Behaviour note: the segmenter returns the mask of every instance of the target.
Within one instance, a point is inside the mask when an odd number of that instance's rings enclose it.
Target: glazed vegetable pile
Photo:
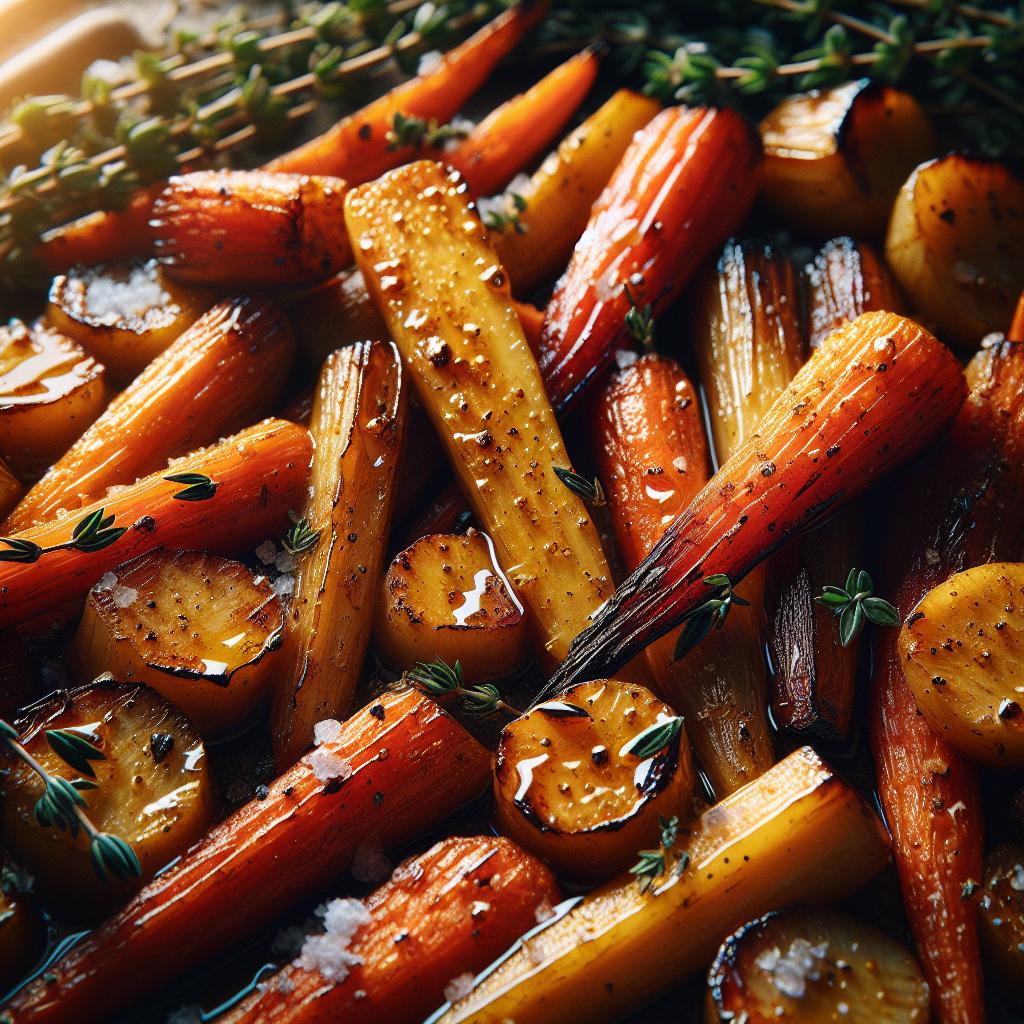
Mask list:
[[[859,80],[785,97],[758,124],[732,107],[671,105],[616,85],[594,47],[576,53],[475,124],[456,118],[493,72],[546,18],[542,4],[512,7],[387,93],[257,170],[190,169],[38,238],[34,255],[53,274],[46,305],[0,329],[0,972],[0,1023],[110,1021],[123,1012],[166,1014],[180,981],[276,929],[272,962],[217,1011],[184,1005],[174,1019],[235,1022],[546,1022],[623,1020],[656,1000],[679,1020],[689,978],[705,977],[705,1021],[974,1022],[1021,1004],[1024,922],[1024,181],[1012,165],[941,149],[941,127],[909,92]],[[224,800],[232,762],[254,748],[266,757],[252,800]]]

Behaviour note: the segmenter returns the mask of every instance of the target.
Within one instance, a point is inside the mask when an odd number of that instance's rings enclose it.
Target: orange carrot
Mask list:
[[[390,880],[364,902],[370,920],[355,933],[348,950],[359,959],[342,979],[332,983],[318,971],[293,963],[282,970],[223,1020],[223,1024],[309,1024],[329,1019],[354,1024],[417,1024],[445,1000],[445,987],[462,975],[475,975],[538,923],[537,911],[559,902],[558,888],[549,869],[508,839],[489,837],[447,838],[423,854],[405,861]]]
[[[84,594],[105,573],[125,561],[160,546],[201,548],[216,553],[236,553],[282,533],[288,524],[288,510],[300,507],[309,472],[312,445],[306,428],[281,420],[267,420],[207,449],[193,453],[119,491],[63,517],[0,540],[0,629],[30,620]],[[210,484],[197,483],[199,494],[214,493],[194,501],[179,496],[194,484],[166,479],[183,474],[201,474]]]
[[[903,674],[894,631],[886,631],[876,654],[872,698],[871,735],[877,771],[879,795],[894,839],[894,851],[910,925],[933,998],[933,1009],[940,1024],[972,1024],[984,1018],[975,906],[963,897],[968,881],[981,882],[983,816],[978,774],[974,764],[933,731],[917,708]],[[895,604],[902,617],[910,614],[927,591],[962,569],[995,560],[1019,561],[1024,555],[1024,531],[1018,514],[1024,491],[1024,344],[998,341],[982,349],[969,367],[970,396],[944,443],[889,495],[889,506],[900,511],[890,519],[882,556],[879,590]]]
[[[399,86],[353,115],[347,117],[318,137],[267,164],[268,170],[337,176],[352,184],[370,181],[386,171],[413,158],[415,152],[409,147],[395,148],[388,137],[397,115],[448,122],[487,79],[495,67],[544,16],[547,4],[528,0],[503,14],[445,55],[435,68]]]
[[[237,287],[264,286],[282,287],[322,281],[351,263],[351,251],[344,227],[343,206],[347,186],[341,179],[294,174],[273,174],[262,171],[203,171],[173,177],[154,205],[152,222],[156,251],[169,278],[191,284]]]
[[[639,651],[676,626],[716,594],[703,580],[722,573],[734,584],[791,537],[860,492],[937,439],[964,403],[965,385],[960,366],[950,352],[919,325],[892,314],[867,313],[831,336],[812,356],[766,414],[757,431],[751,435],[671,525],[663,539],[575,640],[569,654],[552,678],[544,693],[556,693],[581,679],[610,677]]]
[[[430,698],[408,691],[384,695],[328,734],[323,744],[272,783],[265,799],[251,801],[213,829],[170,868],[147,885],[128,904],[17,995],[4,1007],[12,1022],[84,1024],[110,1019],[114,1011],[205,961],[216,952],[269,923],[297,901],[314,893],[349,866],[359,847],[371,836],[386,849],[406,843],[434,826],[482,790],[490,775],[490,755]]]
[[[596,77],[599,64],[599,53],[592,47],[574,56],[546,76],[526,92],[511,99],[488,115],[467,137],[441,155],[440,159],[461,172],[473,195],[489,196],[503,189],[520,170],[546,149],[589,91]]]
[[[5,532],[22,531],[102,498],[110,486],[130,483],[165,466],[167,461],[212,443],[271,412],[284,385],[293,352],[291,332],[283,315],[271,303],[250,298],[224,301],[206,313],[115,398],[100,417],[28,493],[3,525]]]
[[[656,316],[680,293],[700,263],[740,225],[757,193],[759,152],[755,135],[739,114],[729,109],[674,107],[661,112],[634,137],[613,177],[593,207],[589,223],[547,308],[540,365],[556,408],[567,404],[588,381],[611,361],[616,349],[631,344],[625,320],[633,298],[640,308],[650,304]]]

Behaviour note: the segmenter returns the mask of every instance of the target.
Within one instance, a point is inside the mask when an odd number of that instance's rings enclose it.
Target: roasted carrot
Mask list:
[[[312,283],[328,278],[351,263],[351,252],[344,227],[343,207],[347,184],[338,178],[257,171],[203,171],[172,177],[154,205],[151,225],[154,235],[154,250],[170,278],[189,284],[234,287],[279,287]]]
[[[291,332],[282,313],[267,301],[244,298],[221,302],[206,313],[128,386],[70,449],[28,493],[2,526],[8,532],[22,531],[56,518],[61,510],[73,511],[104,497],[109,486],[128,484],[164,466],[168,461],[212,443],[269,413],[280,396],[291,362],[293,347]]]
[[[212,552],[231,553],[245,550],[268,538],[282,534],[288,523],[288,510],[299,507],[309,471],[311,444],[307,429],[282,420],[267,420],[211,447],[193,453],[103,499],[60,518],[0,540],[0,628],[31,620],[84,594],[103,574],[123,562],[157,547],[201,547]],[[198,474],[210,483],[168,480],[184,474]],[[197,500],[178,497],[192,486]]]
[[[482,791],[491,773],[487,752],[430,699],[408,690],[382,696],[341,725],[327,728],[321,745],[273,782],[265,799],[251,801],[213,829],[168,870],[153,880],[128,904],[50,968],[47,975],[24,988],[4,1007],[13,1022],[86,1022],[108,1020],[116,1010],[201,963],[227,945],[268,923],[298,900],[316,892],[349,865],[361,844],[371,836],[387,850],[414,839]]]
[[[545,159],[522,192],[526,208],[518,213],[518,226],[510,225],[502,230],[492,230],[491,239],[517,294],[528,294],[541,285],[553,280],[565,269],[576,243],[585,230],[593,205],[600,195],[633,138],[662,109],[657,101],[623,88],[617,92],[559,144],[558,149]]]
[[[740,115],[729,109],[673,107],[660,113],[637,134],[595,205],[585,231],[547,309],[540,364],[555,408],[563,406],[630,341],[625,319],[633,299],[641,307],[650,305],[656,315],[678,295],[705,257],[734,231],[746,214],[757,192],[759,151],[755,135]]]
[[[414,157],[416,151],[410,147],[393,147],[389,136],[396,114],[447,122],[480,87],[500,61],[511,52],[527,32],[541,21],[547,9],[546,0],[527,0],[502,14],[444,56],[437,68],[401,84],[309,142],[269,162],[267,171],[339,177],[351,183],[366,182]],[[37,255],[52,273],[61,273],[76,263],[93,264],[152,254],[154,236],[149,226],[153,205],[167,183],[158,183],[136,193],[122,211],[97,212],[52,232],[37,248]]]
[[[423,854],[403,862],[389,881],[364,902],[368,919],[353,937],[348,950],[358,959],[344,977],[332,982],[315,969],[302,967],[302,958],[283,969],[224,1019],[224,1024],[312,1024],[328,1019],[354,1024],[418,1024],[444,1000],[446,988],[476,974],[537,923],[538,917],[559,901],[558,889],[550,870],[505,837],[447,838]]]
[[[591,47],[563,63],[526,92],[511,99],[493,111],[463,139],[439,158],[461,172],[472,194],[479,196],[492,195],[507,185],[521,168],[528,165],[546,149],[592,87],[599,67],[599,52]]]
[[[894,851],[910,925],[932,994],[934,1012],[942,1024],[967,1024],[983,1020],[982,987],[975,906],[963,897],[965,884],[981,881],[983,812],[977,771],[973,763],[933,731],[916,706],[903,674],[895,631],[886,631],[876,654],[871,707],[871,733],[881,801],[894,839]],[[880,589],[904,617],[911,614],[925,593],[959,570],[994,560],[1019,561],[1024,555],[1024,532],[1017,512],[1024,497],[1024,345],[997,341],[979,351],[968,370],[971,393],[946,440],[887,496],[900,515],[889,520],[882,550]]]
[[[411,159],[415,152],[413,147],[395,147],[389,137],[396,115],[447,122],[482,85],[496,66],[543,17],[547,6],[542,0],[527,0],[498,17],[445,55],[435,68],[397,87],[304,145],[270,162],[267,170],[337,176],[352,184],[370,181],[386,171]]]
[[[1024,291],[1019,298],[1007,337],[1010,341],[1024,341]]]
[[[862,502],[854,502],[814,532],[796,539],[773,559],[768,589],[770,648],[774,657],[772,707],[776,725],[797,737],[842,747],[852,738],[856,683],[861,637],[844,647],[837,642],[837,625],[833,614],[813,601],[825,585],[842,584],[852,567],[861,565],[866,513]],[[903,303],[888,271],[870,247],[847,237],[826,242],[804,272],[808,326],[812,347],[821,343],[829,334],[868,310],[902,311]]]
[[[965,395],[964,377],[953,355],[923,328],[894,314],[867,313],[831,336],[809,360],[768,411],[758,428],[669,528],[661,542],[596,615],[593,624],[574,641],[569,655],[553,676],[545,692],[553,694],[581,679],[612,676],[617,668],[717,594],[703,580],[723,573],[733,584],[790,538],[871,485],[886,473],[936,440],[959,410]]]
[[[613,376],[597,403],[592,455],[609,501],[616,536],[628,570],[632,572],[655,546],[676,517],[704,487],[710,474],[710,460],[699,403],[693,387],[675,361],[650,353]],[[679,631],[669,633],[647,648],[647,660],[662,697],[686,715],[687,733],[716,795],[723,797],[768,769],[774,761],[771,737],[767,724],[766,686],[762,652],[760,664],[747,657],[746,637],[759,609],[737,608],[721,632],[711,633],[695,656],[679,661],[673,655]]]
[[[316,722],[347,715],[361,673],[373,620],[374,601],[382,571],[394,493],[394,477],[405,426],[406,399],[399,353],[392,344],[362,342],[332,354],[323,366],[309,426],[314,445],[309,496],[301,512],[310,532],[320,535],[314,546],[300,555],[290,618],[285,634],[283,656],[288,675],[280,679],[274,693],[271,721],[276,764],[283,770],[312,744]]]

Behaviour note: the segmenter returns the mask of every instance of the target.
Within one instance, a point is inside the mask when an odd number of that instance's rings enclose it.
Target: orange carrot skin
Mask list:
[[[656,315],[673,301],[706,256],[719,246],[740,224],[754,201],[758,186],[759,145],[749,125],[734,110],[676,107],[661,112],[635,136],[612,178],[592,209],[591,219],[547,308],[540,365],[556,408],[566,405],[612,358],[616,349],[631,344],[624,319],[631,306],[626,284],[640,308],[650,303]]]
[[[544,691],[553,694],[579,680],[609,677],[633,655],[670,630],[710,595],[703,578],[722,572],[735,583],[794,534],[808,527],[940,437],[963,403],[967,388],[960,367],[951,353],[923,328],[894,314],[867,313],[839,331],[818,349],[767,413],[758,430],[734,454],[671,526],[662,540],[578,638]]]
[[[416,157],[412,148],[390,149],[387,134],[392,129],[395,113],[447,123],[483,84],[495,67],[544,16],[547,4],[528,0],[498,17],[445,55],[436,68],[401,85],[356,113],[344,119],[318,137],[267,164],[267,170],[336,176],[354,184],[371,181],[386,171]]]
[[[338,737],[323,746],[350,766],[351,775],[344,779],[318,780],[308,755],[272,783],[267,798],[246,804],[211,831],[184,856],[50,969],[51,983],[41,979],[27,986],[5,1008],[13,1021],[79,1023],[107,1020],[112,1012],[201,963],[226,946],[265,925],[297,901],[313,893],[347,868],[360,844],[371,834],[388,849],[421,835],[484,789],[490,777],[490,758],[486,751],[432,700],[413,691],[382,696],[345,722]]]
[[[897,631],[884,631],[876,656],[872,698],[871,735],[881,801],[893,836],[904,901],[921,963],[933,994],[933,1007],[940,1024],[973,1024],[984,1019],[975,906],[962,895],[967,880],[981,881],[983,820],[980,788],[976,766],[932,730],[917,708],[905,680],[896,645]],[[946,440],[889,495],[889,507],[900,508],[900,516],[891,519],[883,548],[880,587],[902,615],[907,617],[927,591],[962,569],[994,560],[1019,561],[1024,555],[1024,532],[1019,515],[1024,490],[1024,344],[997,341],[982,349],[967,370],[972,392]]]
[[[460,171],[474,196],[487,196],[497,193],[509,183],[519,170],[531,163],[546,150],[590,90],[596,77],[600,61],[597,51],[588,49],[564,62],[527,91],[511,99],[491,113],[470,132],[468,136],[442,155],[443,161]]]
[[[1021,293],[1007,336],[1010,341],[1024,341],[1024,292]]]
[[[314,1024],[326,1020],[343,1020],[348,1024],[418,1024],[443,1002],[446,984],[464,973],[477,974],[537,923],[537,907],[556,904],[561,896],[549,868],[503,837],[451,837],[403,863],[392,878],[365,901],[373,920],[358,932],[348,948],[361,959],[344,980],[333,985],[317,973],[290,965],[225,1019],[225,1024]],[[396,936],[407,936],[396,944]]]
[[[86,432],[28,493],[2,526],[6,533],[21,531],[56,518],[62,509],[72,510],[102,498],[110,486],[130,483],[165,466],[169,458],[179,457],[234,432],[272,410],[285,384],[293,353],[292,333],[282,313],[270,302],[246,298],[223,301],[204,314],[116,398]]]
[[[189,284],[237,287],[269,286],[278,287],[314,283],[330,277],[351,263],[351,252],[343,220],[345,181],[335,178],[297,174],[273,174],[263,171],[203,171],[172,177],[154,205],[151,226],[155,239],[154,249],[170,278]]]
[[[127,527],[127,532],[113,543],[95,552],[66,549],[48,552],[32,563],[0,562],[0,628],[26,622],[85,594],[105,572],[158,546],[196,548],[227,554],[248,550],[266,539],[280,536],[289,524],[288,511],[302,505],[313,450],[307,429],[287,421],[270,419],[247,429],[210,448],[195,452],[117,492],[65,516],[13,535],[43,547],[70,542],[75,525],[100,508],[115,519],[111,528]],[[166,480],[166,475],[199,472],[217,484],[213,497],[193,502],[176,498],[186,485]]]

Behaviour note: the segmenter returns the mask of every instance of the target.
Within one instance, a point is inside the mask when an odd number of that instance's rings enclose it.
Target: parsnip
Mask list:
[[[283,674],[274,690],[271,721],[276,762],[283,771],[312,744],[315,723],[326,718],[342,718],[349,712],[370,636],[394,494],[394,477],[405,426],[406,391],[398,352],[392,344],[363,343],[335,352],[324,364],[309,424],[314,447],[309,494],[301,513],[312,546],[296,545],[298,562],[291,610],[279,663]]]
[[[205,736],[235,728],[251,718],[282,669],[278,652],[284,628],[284,611],[278,597],[264,576],[257,579],[242,564],[210,554],[159,549],[108,572],[91,590],[84,613],[67,655],[80,678],[94,678],[107,671],[118,681],[145,683],[182,709],[199,732]]]
[[[885,246],[887,260],[912,309],[946,341],[972,351],[987,333],[1006,330],[1024,284],[1024,262],[1020,255],[1020,225],[1024,216],[1024,178],[1012,166],[956,153],[919,165],[904,183],[892,209]]]
[[[73,444],[103,410],[107,400],[103,367],[62,334],[39,325],[31,327],[13,319],[0,330],[0,454],[17,477],[27,481],[36,479]]]
[[[849,233],[878,237],[884,230],[893,201],[901,185],[915,165],[936,153],[937,141],[926,112],[910,94],[860,79],[830,89],[789,96],[763,119],[759,128],[765,152],[761,194],[782,221],[818,237]]]
[[[692,816],[695,779],[688,742],[682,719],[643,686],[601,679],[572,688],[556,701],[541,703],[505,727],[499,743],[494,781],[497,828],[552,865],[561,875],[577,882],[596,883],[630,867],[641,847],[657,847],[661,832],[660,819],[686,821]]]
[[[539,654],[548,663],[565,655],[571,640],[610,593],[609,569],[585,504],[557,478],[554,469],[572,467],[541,378],[509,298],[507,279],[474,212],[468,207],[462,182],[435,163],[419,161],[349,193],[345,214],[358,264],[400,348],[423,405],[436,427],[479,522],[493,539],[503,568],[529,611]]]
[[[849,1024],[925,1024],[929,1019],[929,989],[911,952],[876,928],[836,910],[800,910],[783,914],[769,914],[742,927],[724,942],[709,973],[705,1024],[723,1024],[741,1019],[752,1024],[773,1024],[780,1020],[798,1020],[807,1024],[832,1024],[840,1020]]]
[[[419,661],[428,662],[439,659],[453,665],[458,660],[467,679],[476,682],[509,674],[529,658],[529,642],[522,608],[494,560],[489,539],[473,530],[464,535],[431,535],[422,537],[395,557],[386,573],[376,610],[373,643],[377,655],[387,666],[400,671],[410,669]]]
[[[83,792],[88,818],[98,830],[118,836],[130,844],[142,867],[141,881],[131,883],[99,878],[90,861],[88,836],[81,830],[76,839],[39,823],[32,810],[44,790],[40,778],[12,754],[2,755],[8,771],[0,784],[3,792],[2,817],[4,839],[13,854],[37,880],[40,894],[71,917],[93,916],[111,909],[204,834],[214,820],[214,798],[201,740],[181,711],[146,686],[99,682],[57,694],[35,705],[20,724],[22,745],[49,774],[71,780],[83,774],[62,759],[47,740],[48,730],[76,731],[101,750],[105,759],[90,761],[98,788]]]
[[[219,302],[190,327],[130,385],[116,397],[90,427],[25,496],[3,525],[8,533],[25,530],[102,498],[112,485],[132,483],[175,458],[212,443],[272,411],[282,390],[293,353],[292,335],[281,312],[268,301],[242,298]]]
[[[568,1020],[612,1022],[709,963],[720,940],[744,921],[788,901],[829,902],[849,895],[883,869],[888,857],[888,843],[878,816],[807,747],[797,750],[758,779],[705,812],[693,828],[680,831],[678,845],[690,855],[688,867],[645,888],[631,875],[620,876],[582,898],[563,904],[556,916],[530,933],[478,978],[470,994],[430,1018],[430,1024],[514,1020],[519,1024],[560,1024]]]
[[[157,261],[138,259],[110,265],[76,266],[55,277],[50,289],[47,320],[68,337],[74,340],[104,365],[113,379],[129,382],[194,322],[211,305],[212,297],[204,290],[177,285],[167,280]]]
[[[917,704],[936,732],[971,757],[1003,768],[1024,768],[1024,688],[1021,684],[1024,660],[1024,564],[999,562],[976,566],[954,575],[931,591],[919,602],[903,627],[898,640],[904,673]]]

